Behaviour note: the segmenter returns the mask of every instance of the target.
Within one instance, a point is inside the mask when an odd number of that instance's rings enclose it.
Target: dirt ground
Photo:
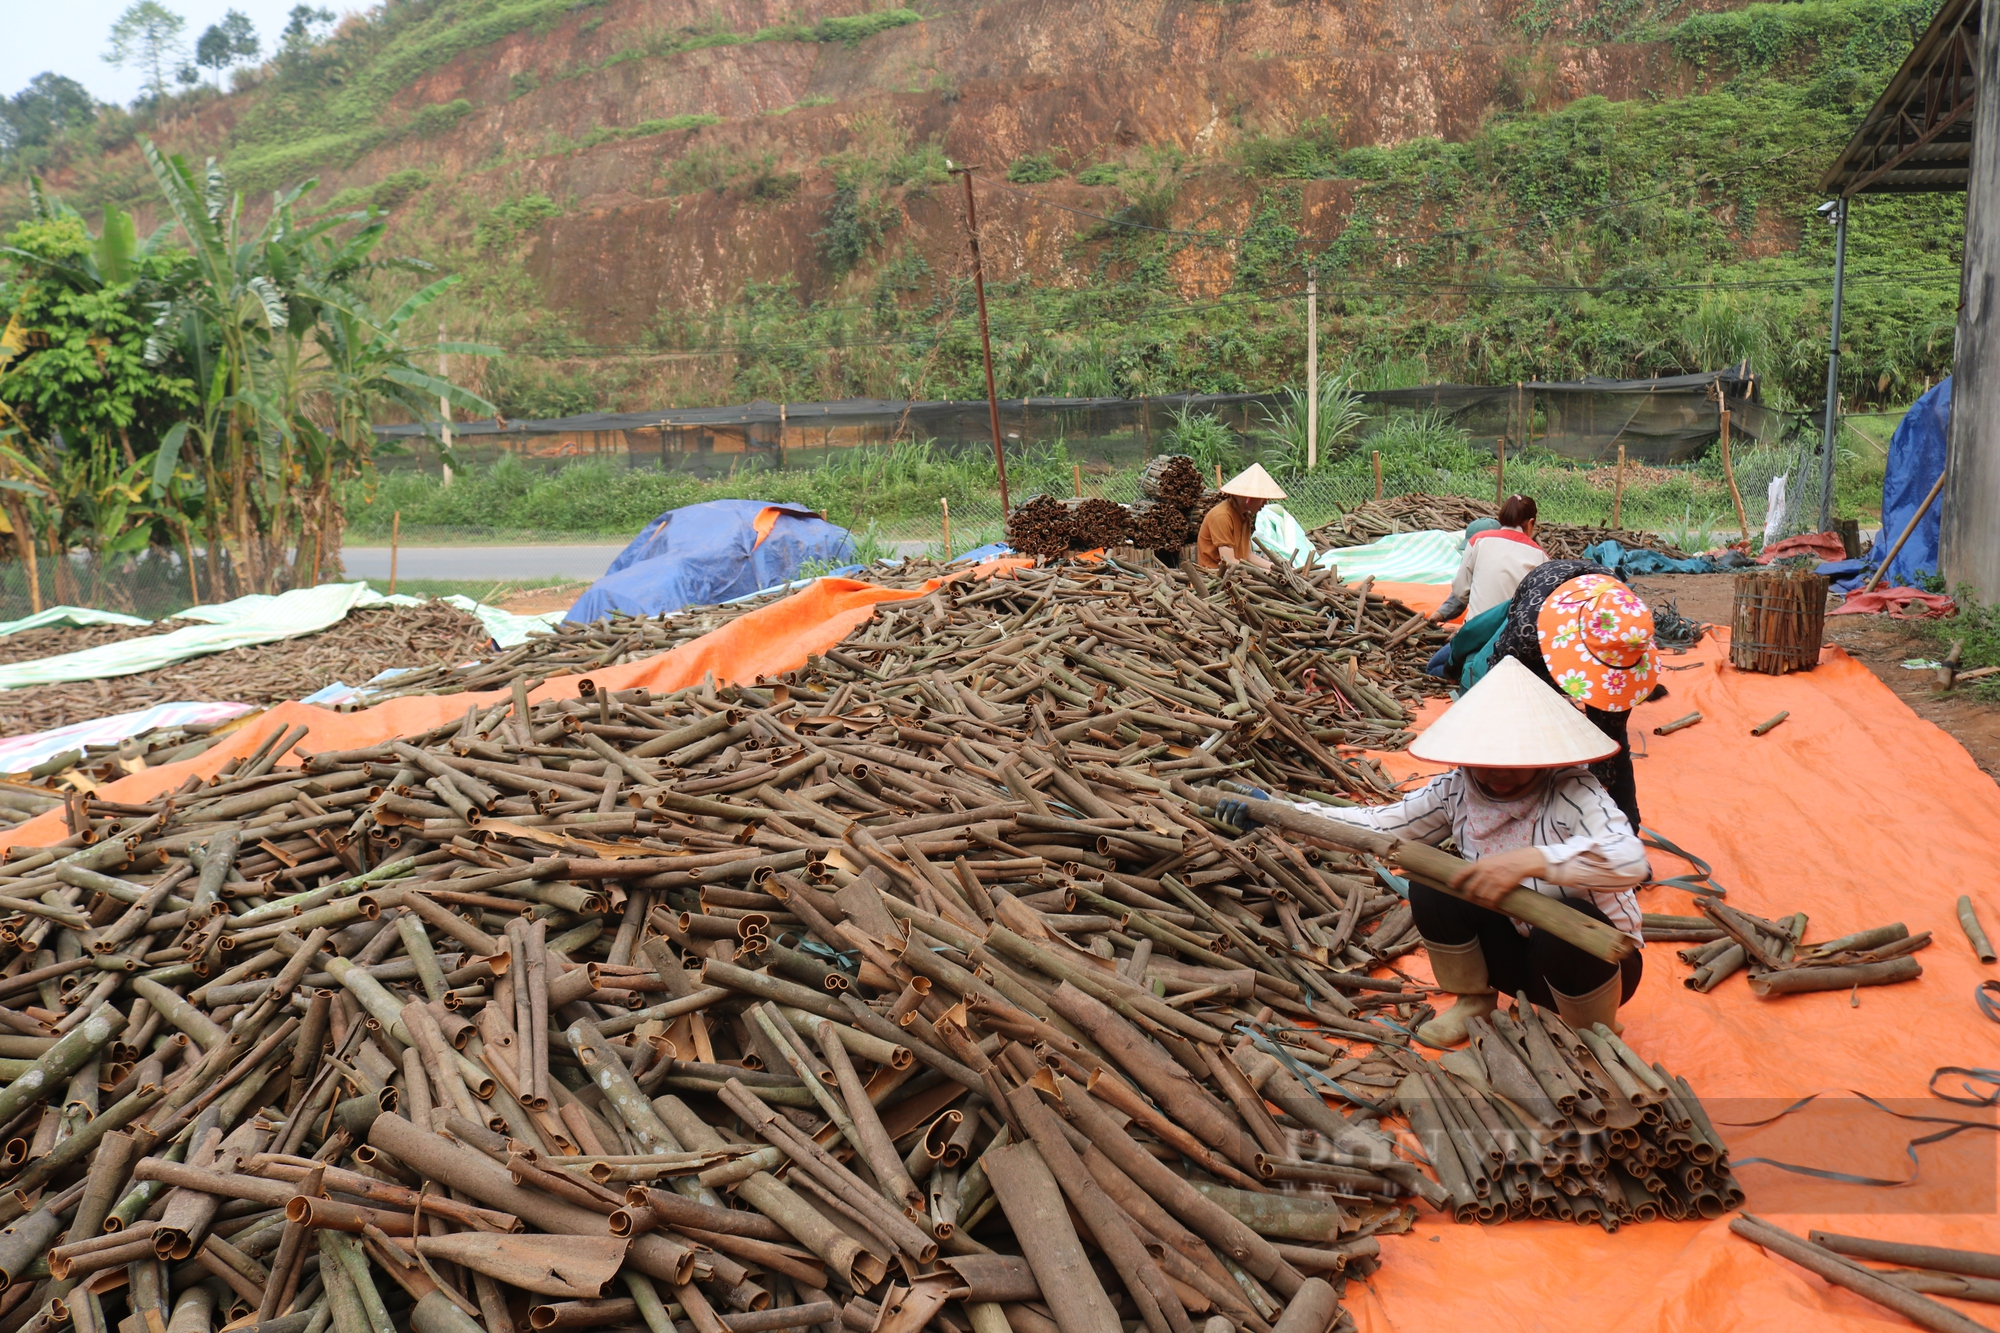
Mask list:
[[[1912,624],[1884,616],[1837,616],[1827,619],[1826,642],[1842,648],[1884,682],[1918,714],[1959,740],[1983,770],[2000,782],[2000,707],[1960,692],[1942,693],[1935,690],[1933,672],[1904,669],[1901,662],[1915,658],[1934,659],[1942,653],[1940,646],[1921,635]],[[1633,579],[1633,587],[1655,608],[1672,599],[1682,616],[1726,627],[1729,623],[1733,599],[1733,575],[1663,575]]]
[[[538,614],[555,611],[567,611],[577,600],[589,584],[580,582],[573,585],[522,591],[501,600],[498,604],[501,609],[516,614]]]

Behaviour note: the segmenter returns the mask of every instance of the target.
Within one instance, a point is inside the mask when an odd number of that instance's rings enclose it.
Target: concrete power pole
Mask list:
[[[451,408],[448,398],[441,393],[440,399],[442,448],[448,456],[453,441]],[[441,321],[439,328],[438,374],[441,379],[449,379],[448,360],[444,347],[447,340],[445,326]],[[441,461],[443,486],[447,488],[452,484],[453,474],[449,461]]]
[[[1318,399],[1318,357],[1317,332],[1316,268],[1309,268],[1307,290],[1307,472],[1316,471],[1317,457],[1319,404]]]

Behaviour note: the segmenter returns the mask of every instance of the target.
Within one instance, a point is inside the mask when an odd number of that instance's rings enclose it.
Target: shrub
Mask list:
[[[1256,135],[1246,140],[1236,152],[1243,174],[1254,178],[1323,179],[1336,175],[1336,164],[1341,152],[1337,131],[1327,118],[1317,118],[1300,127],[1293,135],[1280,137]]]
[[[768,155],[753,172],[745,191],[750,198],[763,202],[782,202],[796,194],[802,183],[802,178],[799,172],[777,169]]]
[[[1283,403],[1266,409],[1264,426],[1258,432],[1264,441],[1261,460],[1278,477],[1294,477],[1306,475],[1309,461],[1307,395],[1301,388],[1286,389]],[[1335,462],[1352,443],[1366,420],[1359,390],[1355,388],[1352,376],[1324,378],[1319,387],[1317,463],[1323,467]]]
[[[847,182],[838,184],[825,216],[825,226],[814,236],[821,256],[836,274],[845,274],[861,261],[883,238],[898,216],[894,202],[870,194],[857,184]]]
[[[1033,184],[1044,183],[1058,179],[1063,174],[1048,154],[1026,155],[1016,159],[1008,167],[1007,180],[1019,184]]]
[[[732,179],[744,170],[737,150],[723,145],[711,145],[693,148],[671,163],[665,174],[667,193],[676,195],[698,193],[710,189],[720,194]]]
[[[1190,408],[1183,408],[1174,413],[1172,426],[1165,432],[1162,448],[1163,453],[1187,455],[1201,467],[1205,482],[1212,481],[1214,469],[1221,467],[1226,473],[1235,469],[1242,452],[1235,432],[1211,413],[1196,413]]]
[[[922,15],[911,9],[898,8],[866,14],[827,18],[819,21],[812,30],[814,39],[823,42],[839,42],[852,46],[881,32],[922,21]]]
[[[468,100],[461,98],[447,103],[426,105],[416,112],[409,123],[409,132],[419,137],[434,137],[449,131],[474,109]]]
[[[563,209],[545,194],[534,193],[497,204],[474,228],[474,247],[483,250],[500,250],[509,247],[523,234],[549,219],[561,216]]]

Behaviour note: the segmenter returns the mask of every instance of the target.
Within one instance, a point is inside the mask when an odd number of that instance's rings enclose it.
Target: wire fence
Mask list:
[[[177,551],[148,549],[132,554],[105,558],[91,551],[73,551],[64,556],[42,555],[32,570],[21,560],[0,561],[0,622],[27,617],[37,609],[65,605],[115,611],[148,619],[159,619],[214,599],[207,570],[197,560],[192,579],[185,558]]]
[[[1379,490],[1371,457],[1284,480],[1286,509],[1309,530],[1376,498],[1422,493],[1496,500],[1515,492],[1533,497],[1544,522],[1621,527],[1656,534],[1671,544],[1693,552],[1764,534],[1773,479],[1783,475],[1789,502],[1775,536],[1817,530],[1819,489],[1817,441],[1805,441],[1793,448],[1756,448],[1733,458],[1734,492],[1718,455],[1691,464],[1657,467],[1625,466],[1622,488],[1616,464],[1582,466],[1544,456],[1482,467],[1437,467],[1383,458]],[[1038,492],[1064,497],[1079,494],[1130,503],[1140,498],[1137,470],[1091,470],[1075,465],[1066,477],[1029,467],[1009,477],[1014,504]],[[939,514],[857,515],[851,524],[866,555],[878,548],[944,554],[944,522]],[[951,549],[961,551],[1004,537],[1004,520],[998,495],[957,500],[951,507]],[[1209,466],[1205,479],[1217,485],[1217,466]]]

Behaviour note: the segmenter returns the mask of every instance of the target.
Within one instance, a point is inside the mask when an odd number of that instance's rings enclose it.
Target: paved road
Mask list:
[[[399,578],[491,580],[566,577],[595,580],[625,546],[621,545],[401,546],[397,570]],[[343,546],[342,557],[349,577],[385,581],[389,574],[389,547]],[[931,545],[921,540],[889,543],[898,556],[921,556]]]
[[[400,547],[397,568],[398,577],[465,580],[494,580],[566,577],[595,580],[625,546],[619,545],[556,545]],[[341,554],[349,577],[386,581],[389,574],[390,548],[345,546]]]

